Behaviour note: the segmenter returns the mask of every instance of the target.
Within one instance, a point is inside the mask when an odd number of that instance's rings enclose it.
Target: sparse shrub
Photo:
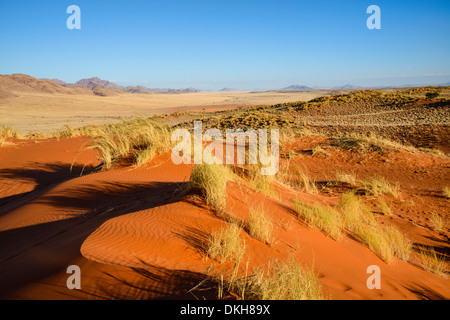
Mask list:
[[[212,206],[220,213],[224,212],[226,208],[227,193],[226,190],[227,182],[234,179],[234,174],[227,166],[218,164],[211,164],[203,163],[195,166],[192,172],[185,192],[189,192],[197,190],[201,192],[203,195],[207,204]]]
[[[149,147],[142,150],[139,150],[135,152],[135,161],[134,161],[136,166],[139,166],[144,164],[155,156],[156,152],[156,149],[152,147]]]
[[[286,220],[282,219],[279,223],[276,223],[284,230],[288,232],[292,230],[295,226],[295,220],[292,218]]]
[[[95,132],[96,137],[93,145],[88,148],[98,150],[98,158],[101,163],[100,167],[104,170],[109,168],[119,159],[129,156],[139,156],[143,151],[144,153],[138,161],[141,165],[143,160],[147,160],[151,153],[145,150],[154,150],[154,152],[167,152],[172,147],[170,128],[155,121],[142,118],[137,119],[117,124],[111,124],[103,128],[96,129]],[[136,164],[136,159],[133,160]]]
[[[450,187],[444,187],[442,191],[444,196],[448,199],[450,199]]]
[[[363,203],[362,199],[355,195],[353,190],[342,195],[339,205],[340,212],[346,229],[356,235],[361,241],[365,245],[381,258],[388,263],[392,260],[392,255],[406,261],[411,250],[411,244],[409,240],[402,235],[394,226],[384,227],[378,224],[369,208]]]
[[[280,163],[280,167],[278,172],[275,176],[276,181],[284,185],[289,187],[296,188],[300,187],[300,183],[299,183],[298,179],[295,178],[296,175],[291,171],[291,167],[290,165],[291,161],[292,160],[288,159],[287,160]]]
[[[105,133],[106,128],[113,126],[115,126],[111,124],[107,125],[89,125],[78,128],[73,128],[71,125],[67,124],[62,129],[51,134],[51,138],[68,138],[72,137],[85,136],[95,138]]]
[[[446,156],[446,154],[441,150],[435,147],[433,148],[427,148],[419,147],[418,150],[423,152],[437,157],[441,157],[441,158]]]
[[[312,152],[312,156],[318,155],[322,154],[328,156],[328,154],[320,145],[315,147],[314,147],[311,152]]]
[[[255,238],[269,245],[273,244],[273,232],[274,226],[273,222],[271,218],[267,216],[265,211],[262,207],[258,209],[251,209],[248,221],[248,230],[250,235]]]
[[[14,138],[18,139],[22,138],[22,136],[18,131],[6,126],[2,126],[0,129],[0,146],[7,144],[7,139],[10,138]]]
[[[65,137],[75,137],[81,135],[80,132],[82,130],[78,129],[75,129],[71,126],[68,124],[66,124],[63,129],[57,132],[52,134],[52,137],[58,138]]]
[[[368,206],[364,203],[362,199],[355,194],[355,191],[352,190],[342,195],[339,202],[339,210],[343,219],[344,225],[348,230],[353,231],[361,224],[370,225],[374,223],[375,219],[373,215]]]
[[[296,169],[305,192],[308,193],[317,193],[318,191],[316,184],[312,181],[311,180],[308,174],[308,172],[306,168],[302,170],[300,167],[296,167]]]
[[[435,99],[440,96],[439,92],[427,92],[425,95],[427,99]]]
[[[327,300],[313,267],[302,267],[293,257],[289,257],[285,262],[281,263],[275,261],[268,266],[265,272],[261,267],[249,276],[242,278],[233,277],[225,281],[222,274],[219,280],[221,284],[220,289],[226,288],[237,295],[243,300]],[[219,297],[223,297],[223,292],[219,292]]]
[[[9,138],[7,137],[16,138],[21,138],[22,136],[20,132],[10,127],[6,126],[2,126],[0,129],[0,137],[4,137]]]
[[[240,261],[245,251],[245,241],[241,237],[241,233],[242,229],[237,225],[231,222],[227,227],[221,228],[219,232],[212,233],[208,239],[207,248],[207,255],[212,259],[222,263],[228,260],[238,260]]]
[[[350,184],[351,186],[355,186],[357,183],[357,178],[355,174],[353,173],[336,173],[336,179],[338,182],[342,182]]]
[[[389,263],[392,261],[392,257],[394,256],[407,262],[411,251],[412,244],[402,233],[392,226],[384,227],[377,224],[369,225],[359,224],[353,231],[354,234],[377,255],[386,262]]]
[[[393,253],[392,248],[386,237],[383,232],[380,232],[380,229],[370,225],[359,224],[354,228],[353,233],[361,240],[363,244],[367,245],[367,247],[387,263],[391,263]]]
[[[362,181],[363,188],[364,188],[375,196],[383,195],[389,195],[395,198],[399,197],[399,186],[396,184],[386,181],[384,177],[375,177],[366,181]]]
[[[384,201],[383,200],[379,200],[379,205],[380,209],[383,214],[388,216],[392,215],[392,210],[390,206]]]
[[[446,268],[446,263],[444,258],[439,257],[433,247],[419,247],[417,251],[418,255],[419,263],[422,267],[425,270],[441,276],[447,277],[446,272],[445,274]]]
[[[253,178],[249,183],[249,187],[262,194],[276,200],[280,200],[280,195],[274,189],[272,185],[273,180],[274,180],[273,176],[264,175],[260,175],[258,172],[257,174],[253,176]]]
[[[48,134],[41,132],[28,132],[26,136],[27,139],[45,139],[49,137]]]
[[[403,235],[398,229],[392,226],[387,226],[382,228],[383,233],[391,247],[392,254],[398,258],[404,261],[408,261],[412,248],[412,244],[410,240]]]
[[[97,150],[98,154],[98,160],[101,162],[100,167],[101,169],[106,170],[110,168],[113,164],[115,162],[121,158],[129,154],[131,147],[131,142],[128,136],[123,131],[121,134],[117,128],[114,133],[110,133],[106,131],[100,132],[98,137],[95,139],[94,143],[95,144],[87,148]]]
[[[382,153],[386,150],[401,150],[416,151],[416,148],[402,144],[402,143],[381,137],[372,132],[368,135],[358,134],[354,133],[346,135],[337,136],[332,139],[332,144],[341,148],[345,150],[364,152],[373,151]]]
[[[430,219],[434,226],[434,230],[440,231],[443,230],[445,224],[444,219],[443,217],[435,212],[433,212]]]
[[[323,231],[328,235],[337,241],[341,236],[341,231],[343,226],[342,221],[339,214],[333,208],[329,206],[323,207],[319,205],[315,205],[311,206],[306,205],[295,199],[294,204],[294,208],[299,217],[309,224],[311,226],[319,229]]]

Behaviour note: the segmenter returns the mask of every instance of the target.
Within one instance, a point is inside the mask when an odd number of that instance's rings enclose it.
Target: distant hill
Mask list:
[[[11,75],[0,75],[0,98],[9,98],[18,96],[19,93],[29,92],[32,93],[50,93],[73,94],[82,94],[91,95],[94,93],[92,91],[86,90],[79,88],[70,88],[64,87],[52,81],[45,79],[38,79],[28,75],[22,74],[13,74]]]
[[[193,88],[189,87],[191,88],[181,89],[170,89],[166,92],[169,93],[176,93],[174,94],[181,93],[190,93],[199,92],[201,91],[195,88]]]
[[[237,91],[239,90],[231,88],[225,87],[227,88],[224,88],[218,91],[223,92]]]
[[[55,78],[53,79],[48,79],[44,78],[39,80],[48,80],[53,82],[61,86],[66,86],[67,84],[67,83],[61,80]]]
[[[122,91],[124,91],[122,87],[116,84],[106,80],[103,80],[97,77],[92,77],[94,78],[82,79],[76,82],[73,86],[76,87],[83,88],[91,90],[98,88],[107,88]]]
[[[350,84],[346,84],[346,85],[334,87],[334,89],[359,89],[363,87],[357,86],[355,86]]]
[[[200,92],[200,90],[194,88],[178,89],[172,89],[150,88],[143,86],[121,86],[109,81],[101,79],[97,77],[93,77],[91,78],[81,79],[73,84],[67,83],[61,80],[57,79],[46,79],[67,88],[81,88],[91,90],[97,90],[93,93],[99,92],[99,95],[104,95],[117,94],[118,91],[130,93],[140,94],[163,93],[175,94],[182,93]]]
[[[282,90],[311,90],[312,88],[302,85],[293,85],[289,86],[285,88],[281,89]]]

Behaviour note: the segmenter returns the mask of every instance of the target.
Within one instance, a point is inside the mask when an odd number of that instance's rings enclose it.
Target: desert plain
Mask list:
[[[450,175],[449,153],[450,89],[446,87],[242,92],[200,92],[173,94],[132,94],[105,90],[101,96],[87,90],[62,87],[49,81],[20,75],[0,78],[0,199],[0,299],[374,299],[449,299]],[[279,172],[273,177],[261,176],[252,165],[212,166],[188,164],[175,165],[171,160],[170,132],[176,128],[192,129],[193,120],[202,120],[205,129],[280,129]],[[77,265],[81,271],[81,289],[67,289],[67,267]],[[379,288],[370,287],[371,265],[379,269]]]

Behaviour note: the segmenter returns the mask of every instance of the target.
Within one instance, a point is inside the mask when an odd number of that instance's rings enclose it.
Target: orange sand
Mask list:
[[[195,298],[186,292],[205,278],[204,271],[213,262],[203,253],[202,244],[208,235],[226,223],[211,212],[196,197],[188,196],[182,197],[178,192],[189,179],[191,165],[173,165],[168,154],[158,156],[146,165],[137,168],[119,166],[105,172],[87,174],[97,163],[94,151],[79,151],[90,140],[86,138],[59,139],[16,141],[14,145],[0,147],[0,297],[4,299],[116,299]],[[347,236],[337,241],[331,239],[318,230],[309,228],[292,214],[292,199],[298,198],[307,202],[337,204],[338,195],[311,195],[279,187],[282,201],[273,200],[233,183],[228,183],[228,210],[238,219],[246,219],[250,208],[264,204],[267,213],[277,221],[275,232],[277,242],[271,247],[251,237],[243,230],[242,235],[247,244],[246,256],[249,260],[250,271],[275,259],[283,260],[293,254],[302,264],[314,266],[326,294],[335,299],[450,299],[450,281],[425,271],[409,263],[395,259],[389,266],[362,244]],[[317,173],[352,165],[338,154],[334,158],[335,166],[326,165],[330,159],[300,159],[303,164],[314,163]],[[82,290],[70,290],[66,288],[67,267],[74,264],[81,268]],[[367,269],[371,264],[381,267],[381,290],[370,290],[366,287]],[[395,217],[404,230],[417,233],[419,228],[407,223],[399,217]],[[375,161],[366,167],[368,171],[382,170]],[[292,222],[292,229],[286,231],[282,226]],[[206,298],[216,298],[211,292],[204,292]],[[227,263],[222,268],[231,267],[232,263]]]

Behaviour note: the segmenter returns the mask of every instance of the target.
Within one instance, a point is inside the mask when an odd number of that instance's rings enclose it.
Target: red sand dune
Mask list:
[[[83,145],[90,141],[86,138],[59,139],[18,141],[13,145],[0,148],[0,281],[0,297],[10,299],[122,299],[195,298],[186,292],[205,278],[204,271],[212,263],[203,253],[201,244],[211,232],[226,223],[216,216],[193,197],[182,197],[178,191],[190,177],[191,165],[173,165],[168,154],[158,156],[144,167],[120,167],[104,172],[86,174],[97,162],[93,150],[79,153]],[[247,244],[247,253],[251,270],[274,259],[284,259],[293,254],[301,263],[314,266],[326,293],[334,299],[450,299],[450,281],[425,271],[413,265],[396,259],[389,266],[362,244],[348,237],[335,241],[317,230],[309,228],[294,218],[290,209],[294,196],[291,190],[281,189],[282,201],[276,201],[230,182],[228,189],[228,210],[239,219],[246,219],[250,208],[264,202],[266,210],[277,222],[276,243],[270,247],[242,232]],[[81,268],[82,290],[70,290],[66,288],[67,267],[74,264]],[[381,267],[381,290],[370,290],[366,287],[367,269],[371,264]],[[297,193],[297,197],[307,202],[337,204],[338,197]],[[281,226],[291,221],[294,229],[286,231]],[[315,159],[318,171],[324,165]]]

